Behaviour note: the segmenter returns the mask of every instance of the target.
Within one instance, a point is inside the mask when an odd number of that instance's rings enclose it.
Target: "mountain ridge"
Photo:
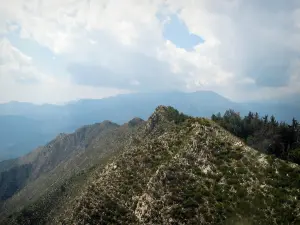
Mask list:
[[[256,224],[298,224],[300,220],[299,190],[300,170],[299,165],[283,161],[263,154],[247,146],[238,138],[228,132],[212,121],[204,118],[196,118],[182,114],[172,107],[158,106],[146,122],[139,119],[133,119],[135,127],[129,126],[132,121],[113,129],[105,135],[94,139],[88,150],[91,154],[90,161],[96,156],[100,159],[86,167],[82,167],[78,172],[43,194],[39,198],[12,214],[3,224],[147,224],[203,224],[235,224],[239,223]],[[110,149],[114,146],[117,150],[105,159],[97,154],[105,149]],[[10,201],[9,204],[15,208],[18,201]],[[83,159],[85,154],[78,157]]]
[[[21,205],[20,209],[25,205],[39,198],[49,186],[58,186],[67,179],[86,168],[90,168],[96,163],[119,151],[117,141],[126,138],[137,126],[133,125],[129,126],[125,124],[121,126],[110,121],[104,121],[104,122],[91,125],[86,125],[78,129],[74,133],[68,134],[60,134],[46,145],[35,150],[28,154],[13,161],[14,165],[9,167],[8,171],[14,170],[17,167],[25,165],[30,165],[32,170],[30,176],[25,178],[21,186],[15,189],[15,195],[5,201],[5,204],[3,205],[2,212],[14,210],[14,205]],[[109,142],[114,142],[114,147],[113,145]],[[4,173],[8,170],[1,172]]]
[[[28,103],[19,103],[15,102],[6,104],[0,104],[0,128],[3,128],[2,136],[4,141],[0,143],[0,160],[18,157],[27,153],[37,146],[45,145],[50,140],[54,138],[57,133],[69,133],[86,124],[93,124],[107,119],[119,124],[125,123],[134,117],[138,117],[144,120],[148,118],[155,109],[157,105],[169,105],[188,115],[194,116],[211,117],[211,115],[220,112],[224,112],[231,108],[245,116],[250,111],[256,111],[263,115],[267,113],[272,112],[278,120],[289,120],[294,117],[300,119],[299,115],[300,108],[295,104],[285,105],[268,103],[264,104],[253,103],[249,104],[236,103],[213,92],[209,91],[198,91],[200,92],[188,93],[175,92],[169,93],[138,93],[122,95],[102,99],[84,100],[63,105],[52,105],[48,104],[39,106]],[[22,139],[24,132],[19,135],[12,135],[5,132],[11,129],[15,129],[14,121],[7,125],[1,121],[4,115],[12,115],[26,117],[28,119],[36,121],[26,125],[19,124],[19,130],[25,130],[27,136],[32,137],[25,140]],[[12,142],[6,142],[13,138]]]

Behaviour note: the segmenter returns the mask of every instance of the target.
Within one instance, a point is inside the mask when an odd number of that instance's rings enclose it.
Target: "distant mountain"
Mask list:
[[[298,120],[300,120],[300,101],[299,104],[288,102],[284,103],[276,102],[267,102],[265,103],[242,103],[241,106],[245,109],[247,109],[254,112],[259,112],[259,114],[263,116],[266,115],[273,115],[280,121],[285,121],[289,123],[291,122],[293,117],[297,119]]]
[[[17,157],[32,150],[41,144],[45,144],[50,138],[53,138],[50,132],[43,129],[43,124],[39,121],[22,116],[16,115],[8,115],[6,116],[0,116],[0,160],[4,160],[4,159]]]
[[[30,103],[24,102],[11,101],[11,102],[0,104],[0,114],[3,115],[35,115],[33,116],[42,115],[50,115],[56,112],[62,112],[58,110],[62,107],[58,105],[47,104],[39,105],[38,105]]]
[[[128,125],[124,125],[118,129],[119,125],[108,121],[101,123],[82,127],[71,134],[60,134],[54,139],[44,146],[38,148],[24,156],[14,160],[0,162],[0,183],[0,203],[8,199],[11,200],[5,204],[6,211],[12,210],[11,205],[21,207],[25,205],[29,202],[37,199],[43,194],[48,187],[58,185],[75,173],[91,166],[117,151],[118,144],[115,142],[122,138],[127,138],[130,133]],[[18,195],[10,199],[18,191]]]
[[[270,103],[266,104],[256,103],[242,104],[233,102],[211,91],[200,91],[192,93],[173,92],[169,93],[141,93],[121,95],[108,98],[93,100],[90,99],[82,100],[61,106],[48,104],[44,105],[36,105],[28,103],[11,102],[4,104],[0,104],[0,128],[2,131],[4,142],[0,142],[0,160],[6,159],[22,155],[27,153],[35,147],[46,144],[50,140],[58,133],[64,132],[69,133],[86,124],[92,124],[106,120],[110,120],[120,124],[125,122],[136,116],[146,120],[149,117],[157,105],[169,105],[174,107],[188,115],[195,116],[210,117],[213,113],[222,112],[230,108],[240,112],[244,115],[250,110],[257,111],[262,114],[273,113],[278,120],[290,120],[293,116],[300,119],[300,106],[292,103],[286,104],[276,104]],[[16,134],[12,134],[15,130]],[[2,122],[7,120],[9,122]]]
[[[62,134],[48,144],[17,160],[14,166],[0,173],[0,188],[2,194],[3,204],[0,210],[0,223],[6,225],[29,224],[73,224],[137,224],[260,224],[264,225],[275,224],[300,224],[299,209],[300,166],[265,155],[245,145],[242,141],[226,131],[212,121],[204,118],[196,118],[184,115],[171,107],[158,106],[147,121],[136,118],[121,126],[108,121],[98,124],[83,127],[71,134]],[[20,186],[15,193],[11,192],[16,186]]]

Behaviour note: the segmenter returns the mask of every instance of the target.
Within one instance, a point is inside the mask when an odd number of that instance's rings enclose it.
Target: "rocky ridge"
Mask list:
[[[239,139],[232,135],[210,120],[199,118],[194,118],[181,114],[172,107],[159,106],[146,122],[134,120],[117,129],[123,131],[122,138],[116,139],[117,133],[110,133],[114,138],[107,141],[114,141],[110,146],[118,146],[118,152],[101,161],[65,183],[62,189],[57,189],[49,194],[50,197],[37,201],[36,205],[25,209],[6,220],[6,224],[113,224],[265,224],[300,224],[300,169],[298,165],[280,160],[263,154],[247,146]],[[126,129],[133,124],[138,124],[131,133]],[[98,142],[104,138],[99,136]],[[38,210],[44,207],[48,210]],[[96,149],[104,146],[97,145]]]
[[[135,140],[125,147],[121,154],[103,169],[97,172],[97,177],[88,184],[84,192],[72,202],[66,211],[62,213],[57,221],[58,224],[300,224],[300,182],[300,171],[298,165],[282,161],[262,154],[247,146],[238,139],[209,120],[184,116],[172,108],[162,107],[157,108],[155,112],[146,123],[144,131],[135,136]]]

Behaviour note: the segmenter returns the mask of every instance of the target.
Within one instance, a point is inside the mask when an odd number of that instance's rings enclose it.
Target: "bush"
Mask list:
[[[289,160],[295,163],[300,164],[300,148],[296,148],[298,149],[291,150],[289,151],[288,156],[288,160]]]

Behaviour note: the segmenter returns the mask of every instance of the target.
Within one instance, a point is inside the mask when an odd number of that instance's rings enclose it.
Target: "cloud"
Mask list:
[[[251,95],[248,91],[251,90],[258,92],[265,97],[274,97],[279,90],[284,94],[287,94],[289,88],[293,88],[294,92],[300,91],[291,86],[291,69],[295,61],[299,56],[300,33],[299,26],[299,15],[300,1],[288,1],[290,2],[276,1],[245,1],[238,0],[234,1],[222,1],[222,3],[215,1],[167,1],[173,12],[178,12],[179,16],[185,23],[190,31],[203,38],[206,42],[197,46],[197,52],[188,54],[198,58],[201,56],[212,66],[210,71],[218,77],[216,69],[226,74],[233,74],[225,79],[226,88],[216,86],[215,89],[221,88],[225,94],[230,94],[233,98],[240,96],[245,99]],[[246,85],[242,91],[238,91],[240,81],[246,79],[253,80],[255,84]],[[192,63],[193,57],[188,58],[182,54],[182,59],[188,59]],[[230,93],[229,89],[235,89],[237,93]],[[202,62],[194,61],[194,64]],[[202,64],[201,69],[206,68]],[[214,79],[210,83],[213,85]]]
[[[15,101],[28,102],[32,102],[38,104],[50,103],[55,104],[61,104],[69,102],[70,100],[89,99],[97,99],[112,96],[119,94],[130,93],[125,90],[121,90],[113,88],[99,88],[81,85],[72,84],[66,80],[55,80],[52,82],[43,82],[38,85],[31,83],[24,85],[18,82],[17,83],[7,79],[0,82],[1,95],[0,96],[0,102]]]
[[[108,67],[104,65],[100,67],[101,63],[93,64],[71,64],[68,68],[68,70],[71,75],[72,80],[76,83],[85,85],[105,87],[112,87],[143,92],[144,91],[153,91],[176,90],[183,89],[184,83],[184,76],[178,76],[178,74],[171,72],[169,63],[138,53],[130,53],[128,52],[121,55],[125,58],[122,61],[115,58],[111,58],[110,61],[114,66],[108,65]]]
[[[70,99],[93,98],[101,98],[123,93],[128,93],[128,91],[114,88],[97,88],[84,85],[77,85],[72,83],[67,77],[61,78],[51,75],[45,74],[36,67],[32,58],[26,55],[15,47],[9,40],[4,38],[0,40],[0,102],[13,101],[24,101],[38,103],[62,103],[70,101]]]
[[[16,31],[16,26],[20,29],[19,38],[29,39],[50,50],[57,61],[64,59],[64,64],[58,66],[66,72],[61,74],[52,74],[44,68],[38,68],[29,53],[28,57],[29,61],[18,59],[14,61],[25,63],[27,70],[16,69],[12,76],[26,77],[30,83],[30,74],[38,81],[45,79],[53,79],[65,88],[75,89],[86,88],[106,90],[110,88],[109,94],[130,91],[139,91],[178,90],[189,91],[205,89],[214,91],[236,100],[249,100],[261,98],[276,98],[280,95],[290,95],[300,92],[299,72],[300,40],[300,2],[296,0],[285,1],[277,0],[258,1],[232,0],[219,1],[215,0],[148,0],[142,1],[130,0],[126,1],[114,0],[29,0],[13,0],[8,3],[0,3],[0,34],[5,35]],[[91,97],[101,96],[90,91]],[[205,42],[199,41],[197,37],[201,37]],[[69,95],[70,100],[76,96]],[[47,101],[52,98],[47,96]]]
[[[34,82],[38,82],[39,79],[43,79],[43,75],[39,73],[36,69],[32,64],[32,59],[20,51],[11,44],[10,41],[5,38],[0,39],[0,79],[12,79],[18,82],[27,83]]]

